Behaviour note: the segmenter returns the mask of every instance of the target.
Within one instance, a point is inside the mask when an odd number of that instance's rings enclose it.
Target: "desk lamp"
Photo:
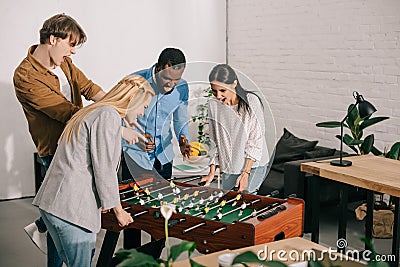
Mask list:
[[[340,122],[341,132],[340,154],[340,156],[339,160],[332,160],[330,163],[331,165],[344,167],[353,165],[352,164],[352,162],[348,160],[344,160],[342,159],[343,149],[343,126],[345,121],[351,113],[357,106],[358,104],[358,109],[360,118],[365,118],[372,114],[376,111],[376,108],[369,102],[365,100],[364,99],[362,95],[358,94],[358,92],[354,91],[353,96],[356,100],[356,102],[347,114],[344,119]]]

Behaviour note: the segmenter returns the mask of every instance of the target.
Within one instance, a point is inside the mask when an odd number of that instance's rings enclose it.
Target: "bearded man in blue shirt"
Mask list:
[[[145,78],[150,84],[154,90],[155,94],[150,103],[143,116],[137,118],[137,124],[128,126],[136,127],[137,130],[142,132],[148,140],[148,142],[139,141],[137,144],[129,144],[122,139],[122,148],[123,150],[121,163],[122,175],[121,179],[139,178],[142,173],[150,173],[154,174],[154,170],[165,179],[170,179],[172,175],[172,167],[174,155],[172,140],[171,122],[173,125],[174,131],[179,144],[181,154],[185,157],[189,156],[190,152],[187,109],[189,90],[187,82],[181,78],[186,66],[186,60],[182,51],[175,48],[166,48],[161,53],[156,64],[150,68],[134,72]],[[128,228],[124,230],[124,242],[123,247],[126,249],[137,248],[141,246],[141,229]],[[155,258],[159,257],[164,246],[165,238],[157,241],[152,242],[142,247],[140,250],[149,254]]]
[[[182,51],[176,48],[166,48],[161,53],[156,64],[154,64],[151,68],[138,71],[133,73],[140,75],[146,79],[155,91],[155,95],[152,100],[143,117],[137,117],[138,125],[135,125],[139,131],[143,131],[149,142],[130,145],[123,141],[123,147],[125,158],[129,158],[142,169],[149,170],[155,169],[164,179],[170,179],[172,175],[172,166],[174,155],[172,140],[171,124],[173,125],[174,131],[179,144],[181,154],[185,157],[190,155],[187,106],[188,104],[189,90],[187,82],[181,78],[186,66],[186,60]]]

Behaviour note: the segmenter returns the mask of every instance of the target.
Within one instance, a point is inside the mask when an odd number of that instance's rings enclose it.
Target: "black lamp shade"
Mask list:
[[[359,94],[357,93],[359,92],[353,92],[353,95],[356,100],[356,102],[351,109],[346,115],[346,117],[342,120],[340,124],[341,128],[341,133],[340,154],[340,159],[338,160],[334,160],[330,161],[331,165],[343,167],[350,166],[352,165],[352,162],[347,160],[343,160],[343,124],[344,122],[352,111],[358,106],[359,116],[363,119],[376,112],[376,108],[369,102],[364,100],[363,96]]]
[[[363,100],[364,101],[360,102],[358,106],[359,114],[361,118],[365,118],[374,113],[375,111],[376,113],[376,109],[370,102]]]

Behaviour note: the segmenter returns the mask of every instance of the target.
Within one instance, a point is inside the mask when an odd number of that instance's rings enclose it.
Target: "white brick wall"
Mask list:
[[[227,34],[228,63],[246,74],[262,89],[270,104],[276,121],[278,139],[284,126],[297,135],[307,139],[319,140],[321,145],[339,148],[339,142],[334,136],[341,133],[339,129],[317,128],[314,123],[331,120],[341,120],[345,115],[347,106],[354,101],[352,93],[355,89],[367,100],[374,104],[378,111],[374,116],[391,116],[389,120],[367,129],[366,134],[375,133],[376,146],[381,149],[400,140],[400,90],[399,86],[400,64],[400,0],[302,0],[298,1],[292,0],[227,0],[228,17]]]

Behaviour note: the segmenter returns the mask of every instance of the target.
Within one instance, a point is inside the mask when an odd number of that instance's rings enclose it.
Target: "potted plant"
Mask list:
[[[377,123],[385,120],[390,117],[373,117],[369,116],[365,118],[361,118],[357,108],[353,108],[355,104],[351,104],[348,108],[347,112],[350,112],[348,117],[342,126],[350,130],[351,135],[346,133],[343,137],[343,142],[351,149],[358,154],[367,154],[372,151],[375,155],[374,151],[379,154],[379,150],[374,147],[374,134],[370,134],[363,139],[364,129]],[[317,127],[334,128],[340,127],[340,121],[328,121],[326,122],[321,122],[316,124]],[[341,135],[335,135],[340,141]]]
[[[208,120],[208,105],[209,99],[212,95],[212,91],[210,86],[206,88],[202,89],[203,93],[202,97],[205,98],[205,101],[197,106],[197,114],[191,117],[193,123],[194,122],[198,122],[197,141],[202,144],[204,144],[210,147],[210,143],[209,134],[207,130]]]

